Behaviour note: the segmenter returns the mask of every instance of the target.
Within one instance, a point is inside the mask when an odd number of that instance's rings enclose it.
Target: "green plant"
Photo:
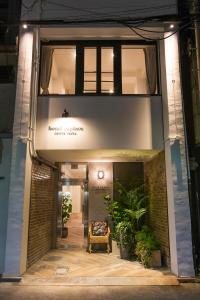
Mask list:
[[[151,263],[152,251],[155,250],[159,250],[160,248],[160,244],[158,240],[156,239],[155,235],[147,225],[144,225],[141,230],[137,232],[135,237],[136,239],[136,244],[135,253],[138,257],[139,261],[146,267],[150,267]]]
[[[120,204],[116,201],[112,200],[110,195],[108,194],[104,196],[104,202],[106,206],[106,211],[107,209],[108,215],[110,215],[111,216],[114,228],[116,227],[118,223],[122,221],[124,218],[124,214],[123,210],[120,206]]]
[[[130,246],[130,248],[132,244],[134,239],[134,229],[132,225],[133,224],[128,221],[122,221],[118,223],[116,227],[116,235],[118,236],[118,240],[117,238],[119,244],[124,247]]]
[[[62,218],[63,224],[67,223],[67,222],[69,219],[70,215],[72,211],[72,203],[71,194],[68,192],[64,192],[62,195]]]
[[[113,231],[112,235],[119,245],[133,249],[135,233],[140,228],[141,222],[143,215],[147,212],[146,205],[147,196],[144,190],[144,186],[133,187],[128,191],[121,183],[115,183],[115,196],[112,202],[110,195],[104,195],[104,203],[106,204],[106,208],[108,212],[112,217],[113,225]]]

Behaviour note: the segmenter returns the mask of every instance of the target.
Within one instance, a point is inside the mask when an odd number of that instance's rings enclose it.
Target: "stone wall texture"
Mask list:
[[[27,267],[29,267],[38,260],[48,251],[52,248],[55,248],[56,238],[56,206],[57,184],[57,172],[51,168],[43,164],[39,164],[37,161],[33,161],[32,172],[31,195],[30,209],[29,228],[28,250]]]
[[[161,246],[161,250],[163,261],[165,265],[170,266],[170,248],[169,244],[168,221],[168,214],[167,191],[166,183],[165,166],[165,157],[164,152],[161,152],[152,159],[144,164],[144,173],[145,185],[149,193],[148,221],[150,226],[153,230],[157,238],[160,242]]]

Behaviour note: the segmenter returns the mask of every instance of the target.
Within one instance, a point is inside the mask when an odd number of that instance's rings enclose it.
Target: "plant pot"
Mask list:
[[[112,254],[118,256],[119,258],[120,254],[120,250],[119,246],[118,246],[116,241],[114,240],[111,241],[112,247]]]
[[[67,238],[68,234],[68,228],[66,227],[62,227],[62,233],[61,237],[63,238]]]
[[[120,258],[123,259],[130,259],[130,247],[125,247],[121,245],[120,246]]]
[[[159,250],[153,250],[151,255],[150,266],[151,267],[153,268],[160,267],[162,266],[161,261],[161,251]]]

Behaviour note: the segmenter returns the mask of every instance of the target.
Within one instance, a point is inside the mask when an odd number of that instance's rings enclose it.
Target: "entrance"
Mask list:
[[[120,259],[120,252],[115,240],[110,235],[110,240],[112,251],[108,254],[101,245],[93,243],[92,254],[87,251],[88,228],[92,221],[104,221],[108,214],[104,201],[104,195],[110,195],[112,199],[117,199],[114,187],[114,181],[120,182],[127,190],[131,183],[144,184],[149,194],[149,207],[146,220],[158,237],[160,242],[163,259],[163,265],[167,265],[169,244],[168,243],[168,232],[165,185],[164,153],[159,153],[150,160],[137,162],[133,161],[128,162],[106,161],[101,160],[70,163],[72,162],[58,163],[59,177],[55,176],[58,171],[47,174],[48,167],[37,164],[34,168],[32,189],[33,193],[30,211],[29,246],[29,268],[25,276],[26,280],[35,274],[40,277],[47,277],[59,279],[62,274],[65,284],[101,284],[121,285],[147,284],[154,278],[154,284],[171,284],[171,278],[168,269],[162,268],[156,270],[144,268],[134,257],[130,260]],[[71,210],[63,223],[62,205],[64,196],[68,199],[71,206]],[[39,230],[35,226],[36,216],[41,230],[42,238],[38,239]],[[55,202],[53,185],[58,188]],[[38,249],[42,249],[38,256],[34,255]],[[52,228],[57,229],[54,236],[53,232]],[[50,223],[47,229],[47,219]],[[44,182],[48,188],[44,189]],[[54,210],[54,203],[58,204]],[[51,241],[52,246],[47,249]],[[47,196],[44,191],[48,191]],[[47,246],[47,236],[49,240]],[[49,192],[52,187],[51,195]]]
[[[70,247],[74,247],[85,248],[87,240],[88,218],[88,202],[87,179],[87,164],[75,163],[60,163],[60,171],[59,192],[58,196],[57,217],[57,238],[56,249],[67,249]]]

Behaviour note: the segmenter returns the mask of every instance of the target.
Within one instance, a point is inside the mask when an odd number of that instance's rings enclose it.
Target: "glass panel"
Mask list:
[[[140,49],[136,48],[132,45],[133,46],[129,45],[130,46],[122,46],[122,93],[125,94],[148,94],[147,79],[146,73],[145,58],[144,49]]]
[[[85,48],[84,51],[84,93],[96,93],[96,79],[97,73],[96,75],[97,69],[96,64],[97,58],[96,60],[97,53],[97,49],[93,47],[91,48]]]
[[[104,93],[113,93],[114,91],[114,82],[113,65],[113,61],[114,55],[113,48],[101,48],[101,92]]]
[[[59,184],[59,189],[57,209],[57,248],[67,248],[71,246],[76,247],[87,247],[88,223],[88,208],[87,175],[87,165],[78,163],[64,163],[60,165],[61,176]],[[66,208],[70,204],[71,208],[68,216],[66,212]]]
[[[75,94],[75,81],[76,59],[76,46],[66,46],[61,48],[43,47],[42,52],[41,71],[40,78],[41,90],[41,94]]]
[[[87,166],[86,164],[70,163],[62,163],[61,166],[61,179],[86,179]]]

